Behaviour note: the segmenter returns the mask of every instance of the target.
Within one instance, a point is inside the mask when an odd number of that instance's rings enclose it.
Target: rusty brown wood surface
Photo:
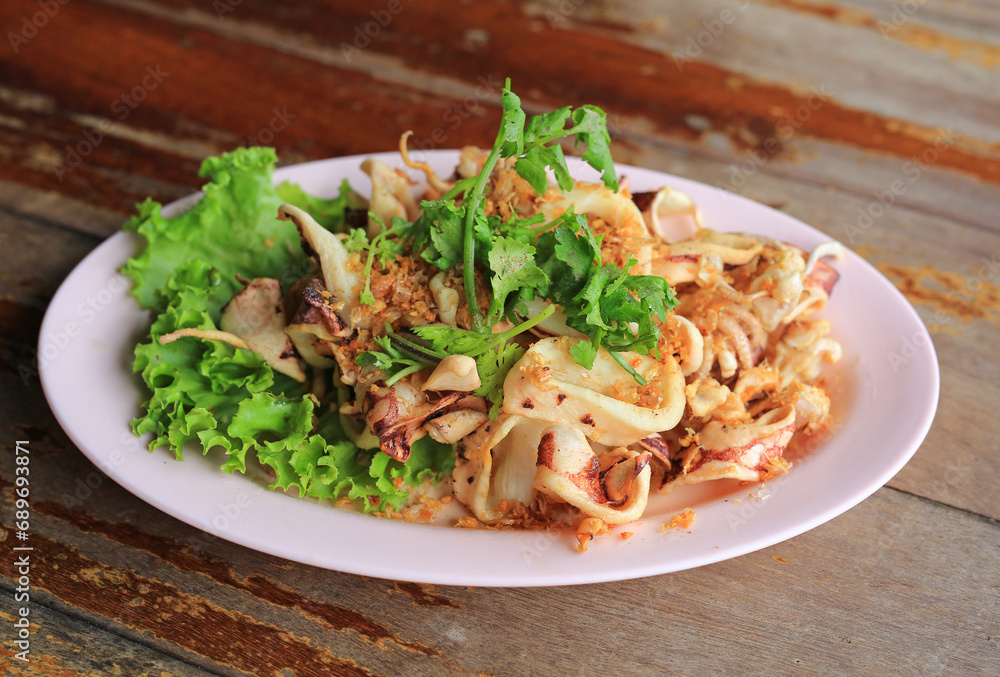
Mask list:
[[[277,3],[258,0],[8,0],[0,4],[0,443],[3,534],[0,538],[0,675],[315,675],[866,674],[997,674],[1000,670],[1000,481],[1000,369],[995,350],[1000,314],[1000,8],[988,0],[885,2],[866,0],[545,1],[323,0]],[[432,588],[315,569],[227,543],[151,508],[99,473],[60,430],[31,371],[42,313],[66,274],[148,195],[165,202],[197,189],[200,159],[260,137],[276,114],[286,120],[270,141],[284,163],[394,149],[401,130],[413,129],[424,146],[449,147],[490,142],[498,116],[498,82],[511,76],[529,110],[593,102],[608,111],[616,160],[691,177],[753,198],[817,226],[875,263],[910,299],[933,334],[943,376],[939,412],[927,439],[910,463],[871,499],[811,532],[762,551],[699,569],[632,581],[565,588],[519,589]],[[14,520],[15,440],[32,442],[31,664],[14,659],[18,609]],[[102,134],[79,161],[68,150],[93,137]],[[121,101],[137,88],[143,99],[132,108]],[[904,169],[915,158],[924,161],[917,175]]]

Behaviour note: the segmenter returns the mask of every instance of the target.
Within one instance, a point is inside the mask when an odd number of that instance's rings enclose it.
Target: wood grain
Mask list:
[[[16,658],[8,646],[0,646],[0,674],[10,677],[66,677],[70,675],[81,677],[199,677],[216,674],[176,659],[102,629],[78,618],[60,613],[40,605],[34,605],[30,617],[35,624],[33,630],[36,640],[28,656],[28,663]],[[0,612],[0,617],[5,625],[15,620],[7,612]]]
[[[987,0],[929,3],[899,16],[901,3],[807,0],[594,3],[556,0],[402,3],[362,48],[354,43],[388,2],[304,0],[293,5],[250,0],[223,5],[189,0],[76,0],[63,6],[26,44],[0,50],[0,449],[9,452],[12,439],[32,439],[33,650],[38,659],[27,668],[12,662],[8,631],[2,631],[0,674],[300,675],[769,674],[995,674],[1000,614],[1000,500],[995,489],[1000,467],[1000,365],[993,348],[1000,318],[1000,228],[995,217],[1000,188],[1000,12]],[[32,371],[41,313],[66,274],[148,195],[168,201],[197,189],[200,159],[270,135],[284,163],[392,149],[405,128],[426,148],[489,142],[498,118],[496,81],[509,76],[531,112],[569,103],[595,103],[607,109],[616,160],[690,177],[763,202],[817,227],[859,251],[905,291],[932,332],[942,372],[940,411],[924,445],[887,487],[834,521],[766,550],[699,569],[646,579],[568,588],[484,589],[422,586],[324,571],[242,548],[170,518],[135,498],[98,471],[59,429]],[[3,535],[0,539],[0,626],[12,619],[12,453],[0,453]],[[16,33],[40,6],[33,0],[11,0],[0,5],[0,27]],[[74,168],[71,149],[85,149],[96,128],[102,135]],[[695,56],[685,50],[705,31],[718,30]],[[142,95],[136,108],[121,108],[121,98]],[[627,550],[628,542],[594,544]]]
[[[948,179],[902,197],[900,201],[954,217],[959,216],[949,199],[957,185],[977,201],[995,198],[999,135],[991,112],[996,79],[991,69],[973,66],[957,73],[947,55],[929,54],[882,37],[877,30],[860,33],[855,25],[817,21],[817,14],[718,2],[665,6],[630,3],[617,4],[484,2],[455,17],[440,17],[432,5],[408,5],[369,41],[358,35],[372,19],[364,3],[309,3],[289,17],[266,3],[247,1],[223,21],[186,0],[113,0],[116,4],[161,17],[169,8],[183,7],[185,23],[338,67],[353,67],[406,87],[415,82],[441,94],[478,97],[480,82],[512,77],[531,107],[549,108],[567,102],[593,102],[607,109],[623,141],[677,145],[745,161],[748,154],[764,159],[762,172],[778,171],[864,193],[891,180],[905,162],[922,157],[933,140],[946,133],[954,144],[930,165]],[[738,10],[723,31],[690,61],[684,48],[734,5]],[[827,57],[842,65],[832,70],[828,61],[788,58],[820,42],[829,45]],[[809,161],[829,146],[845,157],[845,168]],[[988,227],[994,222],[978,209],[961,213]],[[979,105],[939,106],[937,100],[951,97]],[[582,44],[589,48],[572,59],[558,59]],[[817,107],[812,90],[824,92],[823,105]],[[926,81],[928,71],[938,74],[931,88]],[[934,64],[910,67],[924,58]],[[423,64],[420,72],[406,66],[411,63]]]

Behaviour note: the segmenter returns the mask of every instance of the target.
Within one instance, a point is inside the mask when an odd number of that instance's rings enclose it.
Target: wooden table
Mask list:
[[[0,479],[5,527],[14,517],[15,440],[31,441],[31,663],[14,660],[17,578],[12,531],[0,541],[2,675],[458,675],[726,673],[829,674],[999,674],[1000,371],[994,350],[1000,321],[1000,113],[1000,12],[991,0],[886,2],[797,0],[666,2],[562,0],[549,2],[404,0],[277,3],[260,0],[4,0],[0,10],[0,300]],[[907,294],[931,329],[943,370],[940,406],[933,428],[915,457],[886,487],[838,519],[766,550],[695,570],[632,581],[578,587],[527,589],[434,588],[336,573],[282,560],[215,539],[148,506],[97,472],[60,430],[31,371],[39,325],[50,297],[76,263],[121,225],[134,203],[149,195],[166,202],[195,190],[201,159],[248,142],[272,144],[284,163],[394,149],[401,130],[412,129],[428,148],[490,143],[498,120],[498,84],[509,75],[531,112],[569,103],[595,103],[609,112],[616,160],[692,177],[738,192],[814,224],[881,267]]]

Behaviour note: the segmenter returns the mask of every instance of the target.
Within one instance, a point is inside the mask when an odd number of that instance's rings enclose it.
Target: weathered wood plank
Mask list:
[[[689,675],[707,669],[764,672],[803,670],[816,674],[926,671],[956,673],[985,670],[997,656],[999,570],[992,566],[1000,541],[998,524],[888,488],[824,527],[758,553],[692,571],[634,581],[582,587],[520,590],[421,587],[314,570],[213,539],[138,502],[113,483],[93,481],[86,460],[65,455],[56,441],[35,443],[33,461],[49,480],[37,492],[32,540],[37,558],[33,573],[38,599],[189,662],[218,666],[227,674],[269,674],[284,667],[327,674],[533,674],[541,663],[558,674],[589,674],[595,632],[604,646],[634,646],[637,623],[643,628],[643,651],[615,651],[614,664],[619,675],[667,669]],[[10,455],[4,455],[1,471],[9,501]],[[746,518],[766,519],[766,502]],[[254,636],[257,641],[235,648],[239,636]],[[627,556],[626,542],[609,544]],[[760,659],[748,667],[746,655]],[[754,652],[766,645],[766,657]]]
[[[91,206],[125,213],[148,195],[164,200],[177,198],[200,186],[197,169],[204,157],[248,143],[264,143],[276,146],[284,163],[393,148],[404,129],[435,129],[454,100],[424,95],[415,89],[376,81],[364,74],[333,68],[249,44],[225,42],[213,34],[102,5],[75,3],[62,7],[59,14],[15,56],[0,56],[0,117],[15,121],[16,132],[0,134],[0,150],[7,160],[0,164],[0,178],[81,199]],[[492,135],[495,121],[475,114],[461,130],[448,136],[455,146]],[[18,0],[0,7],[0,23],[17,22],[25,13],[38,10],[35,4]],[[207,71],[226,84],[227,92],[221,97],[216,81],[203,78]],[[106,35],[117,35],[115,51],[104,48]],[[191,44],[216,45],[213,49],[191,50]],[[137,102],[134,109],[125,104],[125,98]]]
[[[28,662],[16,658],[6,641],[0,647],[0,661],[6,662],[0,673],[12,677],[63,677],[70,675],[81,677],[201,677],[218,673],[206,671],[73,617],[55,611],[38,604],[32,604],[29,616],[32,621]],[[0,617],[8,627],[16,619],[4,610]],[[5,598],[10,593],[5,589]]]
[[[632,143],[658,142],[701,150],[741,162],[751,151],[765,172],[777,172],[866,194],[899,171],[899,165],[923,156],[946,127],[953,126],[945,148],[929,164],[947,180],[930,182],[921,191],[899,196],[900,202],[995,228],[990,212],[1000,170],[997,129],[992,116],[994,71],[970,64],[955,66],[946,56],[918,51],[851,22],[831,23],[812,13],[751,5],[732,15],[743,3],[678,3],[665,17],[661,8],[641,4],[603,5],[564,3],[477,3],[460,14],[442,15],[432,4],[407,5],[369,40],[362,31],[372,19],[366,3],[304,4],[291,16],[275,11],[272,4],[249,1],[221,20],[186,0],[112,0],[116,4],[295,54],[326,64],[373,73],[380,80],[454,96],[474,96],[479,80],[512,76],[531,108],[590,102],[606,108]],[[727,10],[728,25],[690,60],[679,50]],[[817,150],[831,146],[843,161],[830,165],[814,160]],[[837,53],[809,59],[814,44],[827,44]],[[964,199],[960,207],[952,199],[957,184]],[[184,7],[184,14],[172,16],[167,8]],[[930,60],[918,68],[905,67],[923,59]],[[957,102],[951,106],[939,106],[940,99]],[[577,54],[579,44],[588,44],[588,51]],[[859,82],[857,72],[872,73]]]
[[[50,224],[13,213],[0,210],[0,231],[4,236],[0,243],[0,254],[4,264],[0,271],[0,284],[6,298],[44,308],[63,280],[80,260],[101,242],[101,238],[83,233],[65,230],[57,225]]]
[[[512,73],[533,108],[590,100],[607,107],[622,144],[645,145],[652,141],[675,149],[686,147],[766,173],[844,187],[862,194],[887,189],[907,161],[924,156],[935,137],[934,120],[900,120],[867,110],[867,92],[926,92],[918,83],[893,78],[893,87],[845,81],[830,100],[799,126],[796,111],[809,103],[808,83],[825,83],[836,74],[825,60],[780,59],[786,71],[769,74],[762,59],[749,59],[725,44],[742,45],[765,28],[762,52],[790,36],[813,35],[784,15],[778,30],[772,16],[742,13],[706,54],[679,73],[671,52],[707,10],[680,9],[660,32],[612,30],[603,15],[588,22],[586,6],[568,18],[580,25],[578,32],[537,19],[544,6],[494,8],[466,18],[469,26],[514,23],[510,31],[539,32],[569,54],[580,41],[600,40],[609,49],[595,50],[616,74],[611,80],[537,67],[525,72],[513,32],[491,36],[491,68],[481,68],[484,47],[443,42],[447,33],[465,35],[461,25],[436,28],[434,11],[408,6],[356,58],[346,59],[337,41],[353,40],[351,29],[370,20],[366,5],[343,4],[333,11],[318,5],[303,5],[292,15],[273,16],[274,4],[243,3],[224,19],[188,5],[161,6],[145,1],[125,3],[154,18],[80,4],[78,23],[106,34],[128,18],[127,61],[92,47],[100,42],[56,20],[25,47],[8,79],[5,114],[31,131],[16,135],[7,155],[21,159],[15,179],[66,192],[119,211],[150,192],[161,198],[177,197],[197,185],[193,171],[203,154],[233,146],[267,128],[276,102],[297,118],[273,138],[287,161],[389,148],[402,128],[413,127],[428,144],[452,146],[491,138],[496,92],[478,86]],[[928,168],[922,189],[898,196],[901,202],[992,228],[996,187],[967,174],[990,176],[993,151],[959,141]],[[109,103],[144,77],[142,65],[158,64],[171,76],[123,121],[116,120]],[[54,169],[65,164],[67,144],[84,141],[83,132],[107,118],[115,131],[61,184]],[[98,89],[84,96],[75,94],[82,84],[65,80],[75,64],[37,55],[82,42],[67,53],[84,53],[102,77]],[[216,73],[245,95],[220,101],[194,78],[203,68]],[[198,52],[203,63],[196,68],[183,44],[219,42],[215,31],[229,39],[221,53]],[[625,97],[619,72],[635,71],[638,90]],[[982,125],[989,125],[989,113],[964,112],[956,111],[956,124],[974,114]],[[810,67],[824,76],[801,79],[791,68]],[[965,84],[981,98],[997,88]],[[962,123],[955,131],[975,140],[976,132]],[[50,131],[41,124],[54,114],[60,122]],[[852,74],[867,64],[853,63],[842,70]],[[919,113],[941,107],[910,104]],[[843,95],[860,96],[864,101],[840,102]],[[412,46],[404,37],[410,34],[423,35]],[[10,8],[12,18],[31,3]],[[833,42],[850,45],[853,34]],[[440,144],[428,137],[440,128]],[[371,119],[398,121],[371,126]],[[425,63],[417,73],[408,63]],[[54,83],[37,91],[36,82]],[[272,51],[294,52],[298,59]],[[295,35],[275,29],[286,25]]]
[[[5,236],[15,226],[11,217],[22,216],[46,222],[101,237],[111,234],[120,229],[123,222],[122,212],[132,205],[124,204],[112,211],[93,206],[86,202],[74,199],[54,191],[39,190],[17,183],[0,180],[0,210],[4,211],[0,218],[0,234]],[[7,243],[4,239],[0,239],[0,247]]]

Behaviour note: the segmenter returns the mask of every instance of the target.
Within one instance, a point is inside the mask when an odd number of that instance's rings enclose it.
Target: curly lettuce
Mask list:
[[[326,228],[340,229],[357,196],[345,182],[336,198],[318,198],[289,183],[274,187],[275,150],[269,148],[244,148],[204,161],[199,175],[207,179],[203,198],[188,211],[173,217],[164,217],[159,203],[147,199],[123,228],[141,236],[145,244],[121,269],[133,281],[132,294],[153,316],[149,338],[136,346],[133,370],[141,376],[150,393],[132,427],[136,435],[151,433],[150,451],[167,446],[180,460],[186,446],[204,452],[220,447],[226,455],[223,471],[244,473],[254,459],[274,474],[273,488],[297,490],[300,495],[330,500],[343,496],[360,501],[368,511],[401,504],[409,497],[406,488],[451,472],[454,462],[454,450],[427,437],[415,443],[411,457],[404,465],[377,451],[360,449],[344,434],[335,408],[324,410],[291,378],[276,372],[257,354],[219,341],[185,338],[161,345],[158,338],[182,328],[218,330],[222,308],[242,286],[238,278],[271,277],[287,285],[304,276],[310,267],[293,223],[276,219],[279,205],[286,201],[317,214]]]

